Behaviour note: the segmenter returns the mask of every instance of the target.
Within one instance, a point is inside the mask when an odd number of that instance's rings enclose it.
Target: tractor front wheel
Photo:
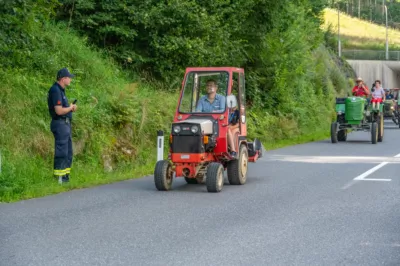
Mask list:
[[[372,144],[376,144],[378,139],[378,124],[375,122],[374,121],[371,125],[371,138]]]
[[[331,142],[333,143],[337,143],[338,141],[338,136],[337,131],[338,123],[334,122],[331,125]]]
[[[383,114],[380,114],[378,118],[379,119],[378,121],[379,125],[378,130],[378,142],[382,142],[384,134],[384,119]]]
[[[154,172],[154,180],[156,188],[160,191],[166,191],[170,190],[172,186],[173,176],[173,172],[171,163],[167,160],[161,160],[156,163],[156,164]]]
[[[345,129],[338,131],[337,136],[338,141],[346,141],[347,139],[347,133],[346,129]]]
[[[222,164],[213,162],[212,164],[211,162],[207,168],[206,179],[206,183],[207,191],[210,192],[219,192],[221,191],[224,184],[224,168]]]

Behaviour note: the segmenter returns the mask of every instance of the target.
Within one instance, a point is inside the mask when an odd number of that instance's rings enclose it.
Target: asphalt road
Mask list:
[[[349,134],[347,143],[332,144],[327,140],[289,147],[267,152],[264,158],[250,167],[248,181],[244,186],[230,186],[226,180],[222,192],[217,194],[207,193],[204,185],[187,185],[183,179],[174,180],[173,191],[161,192],[156,191],[151,177],[128,181],[10,204],[0,204],[0,265],[160,265],[400,265],[400,158],[394,157],[400,153],[400,130],[387,121],[384,141],[375,145],[370,144],[370,134],[362,132]]]

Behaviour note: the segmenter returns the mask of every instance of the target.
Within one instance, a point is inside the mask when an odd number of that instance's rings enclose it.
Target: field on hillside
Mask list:
[[[385,27],[370,23],[366,21],[351,17],[343,13],[340,13],[340,32],[342,43],[342,49],[385,49],[386,31]],[[331,9],[324,9],[324,19],[325,21],[323,27],[326,31],[331,23],[332,29],[336,35],[335,36],[337,39],[338,25],[338,17],[337,10]],[[388,32],[389,46],[389,50],[400,50],[400,31],[389,28]]]

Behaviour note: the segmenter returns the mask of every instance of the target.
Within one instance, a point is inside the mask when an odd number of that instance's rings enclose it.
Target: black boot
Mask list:
[[[64,183],[68,183],[69,181],[69,174],[67,174],[62,177],[62,182]]]

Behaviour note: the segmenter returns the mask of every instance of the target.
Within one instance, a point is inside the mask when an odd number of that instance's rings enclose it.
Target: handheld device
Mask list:
[[[76,104],[78,100],[76,98],[73,102],[73,104]]]

